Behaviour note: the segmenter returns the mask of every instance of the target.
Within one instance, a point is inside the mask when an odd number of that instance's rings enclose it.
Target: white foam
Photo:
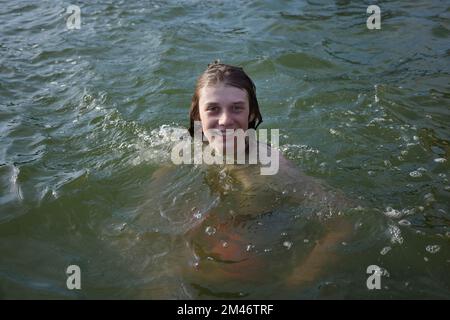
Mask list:
[[[283,246],[287,248],[288,250],[292,247],[293,243],[289,241],[285,241],[284,243],[283,241]]]
[[[410,176],[414,178],[417,178],[422,176],[422,173],[421,172],[416,170],[417,171],[413,171],[409,173]]]
[[[426,251],[432,254],[433,254],[437,253],[440,249],[440,246],[438,245],[429,245],[425,247]]]
[[[394,209],[391,207],[387,207],[385,212],[383,213],[387,216],[391,218],[398,219],[404,216],[405,214],[405,212],[403,210],[401,211]]]
[[[137,151],[137,157],[132,160],[132,165],[137,165],[143,162],[158,163],[158,164],[171,162],[170,154],[173,146],[182,140],[187,141],[189,134],[186,128],[169,126],[170,125],[163,125],[155,129],[150,132],[144,131],[137,132],[137,141],[132,145]]]
[[[21,188],[18,182],[18,178],[20,171],[20,170],[18,167],[14,166],[12,166],[12,171],[10,179],[11,187],[10,186],[11,193],[13,193],[19,201],[22,201],[23,200],[23,196]]]
[[[402,244],[404,240],[402,236],[401,237],[401,232],[399,228],[398,227],[394,225],[390,225],[388,229],[389,232],[391,236],[391,238],[390,240],[392,244]]]

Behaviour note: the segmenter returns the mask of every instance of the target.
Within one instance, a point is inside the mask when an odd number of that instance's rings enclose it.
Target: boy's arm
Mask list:
[[[300,265],[296,266],[290,275],[287,280],[287,285],[292,286],[300,286],[314,281],[323,274],[323,269],[327,264],[336,263],[338,258],[334,252],[335,247],[350,237],[352,230],[351,224],[342,217],[338,217],[332,222],[330,224],[327,229],[330,229],[323,238],[318,241],[312,251]]]
[[[337,263],[338,258],[334,250],[340,243],[350,240],[353,228],[352,225],[341,212],[356,206],[354,202],[346,197],[343,193],[337,190],[330,190],[324,186],[321,182],[312,177],[307,176],[300,172],[298,168],[290,160],[284,159],[279,163],[283,165],[285,171],[283,173],[287,176],[295,177],[298,187],[291,200],[299,205],[315,205],[322,207],[322,211],[327,218],[324,221],[326,232],[324,236],[318,240],[310,253],[301,264],[297,265],[291,273],[287,280],[288,286],[300,286],[314,281],[324,273],[323,268],[332,263]]]

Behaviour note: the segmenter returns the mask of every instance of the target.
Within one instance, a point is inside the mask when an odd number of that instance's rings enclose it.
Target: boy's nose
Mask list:
[[[220,117],[219,120],[219,125],[226,127],[229,125],[231,125],[233,122],[231,115],[230,116],[227,112],[223,112]]]

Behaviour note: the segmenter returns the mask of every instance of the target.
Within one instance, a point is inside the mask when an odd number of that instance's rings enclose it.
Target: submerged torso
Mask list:
[[[349,204],[345,198],[327,189],[316,180],[303,174],[288,163],[283,163],[278,175],[261,175],[259,165],[235,165],[209,166],[205,168],[204,178],[210,189],[210,192],[219,198],[218,205],[205,214],[201,222],[186,232],[186,245],[191,255],[187,270],[191,276],[201,282],[206,281],[219,286],[225,282],[256,281],[279,280],[284,276],[282,271],[275,268],[274,259],[286,259],[292,263],[305,253],[291,250],[292,245],[298,237],[307,237],[307,235],[296,235],[293,230],[300,224],[319,225],[321,218],[335,214]],[[321,236],[315,233],[315,237]]]

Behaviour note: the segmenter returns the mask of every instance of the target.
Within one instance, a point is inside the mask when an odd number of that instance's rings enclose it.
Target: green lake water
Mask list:
[[[1,1],[0,12],[0,298],[5,299],[211,299],[220,298],[257,299],[450,299],[449,125],[450,116],[450,4],[445,0],[393,1],[310,0],[294,1],[175,0],[161,1],[16,1]],[[253,194],[243,194],[239,184],[219,168],[189,165],[164,170],[169,163],[171,149],[188,127],[188,111],[196,79],[212,60],[242,66],[255,82],[264,122],[259,128],[280,129],[280,150],[305,174],[321,181],[359,205],[340,213],[349,226],[349,237],[326,250],[323,263],[312,281],[295,285],[286,280],[327,233],[318,204],[292,203],[283,198],[296,191],[287,184],[260,183]],[[208,253],[213,245],[232,250],[232,243],[239,243],[247,255],[241,262],[229,261]],[[81,267],[81,290],[69,290],[66,285],[68,265]],[[368,5],[377,3],[381,10],[381,30],[367,29]],[[369,290],[366,285],[369,265],[378,265],[382,271],[380,289]],[[80,6],[81,29],[67,30],[68,5]]]

